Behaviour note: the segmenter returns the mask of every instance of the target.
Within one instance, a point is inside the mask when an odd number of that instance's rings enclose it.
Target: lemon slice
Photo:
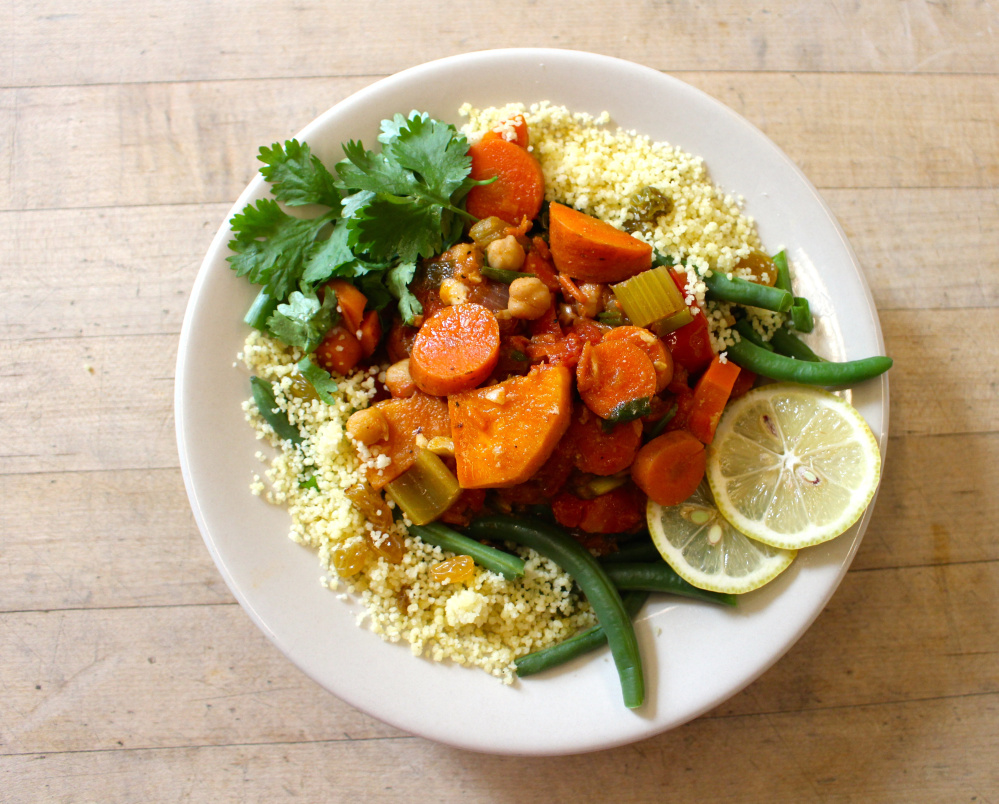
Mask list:
[[[707,483],[703,481],[696,492],[684,502],[676,506],[664,507],[649,499],[647,507],[647,521],[653,541],[666,562],[685,580],[700,588],[723,593],[740,594],[756,589],[773,579],[791,564],[797,551],[774,548],[760,543],[739,532],[723,518],[716,507]]]
[[[843,533],[858,520],[872,499],[880,479],[881,457],[875,437],[859,412],[843,399],[818,388],[778,382],[757,388],[729,404],[720,422],[707,456],[707,477],[719,510],[739,531],[765,544],[792,550],[824,542]]]

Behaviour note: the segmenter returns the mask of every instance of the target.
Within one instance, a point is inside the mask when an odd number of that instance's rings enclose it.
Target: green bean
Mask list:
[[[431,523],[423,526],[409,525],[409,531],[418,536],[425,542],[455,553],[470,556],[479,564],[489,570],[501,574],[508,579],[520,577],[524,575],[524,561],[518,557],[486,545],[467,537],[440,523]]]
[[[792,287],[789,268],[785,251],[781,250],[771,258],[777,271],[777,276],[775,286],[779,289],[790,292]]]
[[[728,357],[739,366],[762,376],[777,380],[824,386],[844,386],[870,379],[886,372],[893,364],[892,358],[879,356],[844,362],[813,362],[796,359],[762,349],[744,339],[726,348]]]
[[[785,328],[781,327],[773,335],[770,342],[774,350],[781,354],[800,360],[812,362],[822,362],[824,359],[815,354],[810,347]]]
[[[723,273],[714,270],[710,275],[702,278],[708,290],[708,298],[720,301],[729,302],[766,309],[777,312],[786,312],[790,310],[794,298],[789,291],[749,281],[736,277],[730,279]]]
[[[285,412],[277,406],[276,401],[271,384],[253,375],[250,379],[252,395],[261,416],[273,429],[279,438],[290,441],[297,445],[303,440],[298,428],[290,422]]]
[[[740,319],[735,323],[735,328],[741,337],[768,351],[773,351],[774,347],[761,336],[747,319]]]
[[[266,323],[268,319],[274,312],[280,300],[272,296],[263,288],[255,298],[244,318],[245,323],[259,330],[267,332]]]
[[[539,522],[494,515],[475,520],[467,529],[474,537],[500,541],[506,540],[526,545],[553,561],[573,578],[586,596],[606,634],[622,687],[624,702],[628,708],[639,708],[644,700],[644,680],[638,642],[631,620],[624,607],[620,594],[596,559],[583,546],[556,527]]]
[[[606,567],[610,563],[626,563],[657,560],[661,560],[660,552],[650,540],[626,545],[614,552],[600,557],[599,562]]]
[[[803,297],[794,297],[791,309],[791,320],[795,329],[802,332],[811,332],[814,328],[814,321],[810,311],[810,306],[808,300]]]
[[[496,268],[486,265],[480,269],[480,273],[490,279],[505,284],[509,284],[519,278],[532,278],[537,276],[533,273],[522,272],[505,269]]]
[[[731,606],[736,606],[736,596],[702,589],[689,583],[678,575],[666,562],[660,560],[652,562],[608,564],[605,568],[609,576],[619,590],[626,591],[636,590],[661,592]]]
[[[538,673],[566,663],[584,654],[597,649],[608,642],[603,627],[599,624],[583,630],[558,643],[523,656],[516,660],[516,672],[519,677],[524,677]],[[649,596],[648,592],[634,591],[622,595],[622,600],[629,617],[634,618]]]

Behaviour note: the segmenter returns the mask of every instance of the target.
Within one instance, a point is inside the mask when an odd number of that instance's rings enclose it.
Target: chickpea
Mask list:
[[[469,289],[462,281],[454,278],[448,278],[443,280],[440,287],[440,299],[445,305],[452,306],[458,305],[468,301]]]
[[[535,320],[543,316],[548,310],[551,304],[551,295],[548,289],[541,280],[535,277],[521,277],[513,281],[509,287],[508,312],[515,318]]]
[[[525,260],[525,251],[514,235],[508,235],[490,243],[486,249],[486,258],[490,267],[501,270],[519,271]]]
[[[389,437],[389,424],[388,420],[382,411],[375,407],[358,410],[350,416],[346,424],[346,431],[349,437],[367,446],[374,444]]]
[[[415,392],[416,387],[411,375],[409,366],[410,362],[408,357],[395,363],[386,369],[384,382],[389,391],[394,398],[408,398]]]

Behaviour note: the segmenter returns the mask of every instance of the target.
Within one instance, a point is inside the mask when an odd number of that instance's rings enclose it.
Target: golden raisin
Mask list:
[[[289,388],[289,393],[296,398],[310,400],[319,398],[312,383],[299,373],[295,373],[291,377]]]
[[[432,579],[442,584],[458,583],[466,581],[472,577],[475,565],[473,559],[466,555],[458,555],[441,562],[431,568],[430,573]]]
[[[332,551],[332,564],[334,568],[341,577],[349,577],[356,574],[365,568],[373,557],[373,553],[367,541],[362,539],[351,539],[335,546]]]
[[[379,555],[385,558],[391,563],[397,564],[401,562],[406,553],[406,547],[404,542],[394,533],[389,531],[387,532],[379,532],[375,534],[370,533],[366,534],[369,543],[373,550]]]
[[[754,250],[748,255],[740,259],[736,265],[736,269],[748,269],[752,276],[746,278],[757,283],[772,286],[776,283],[777,275],[777,270],[770,256],[759,250]]]

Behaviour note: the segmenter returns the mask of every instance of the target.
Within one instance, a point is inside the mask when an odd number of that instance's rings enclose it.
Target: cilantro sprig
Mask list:
[[[366,150],[359,140],[343,144],[344,157],[331,172],[307,145],[294,139],[260,148],[261,173],[271,186],[273,198],[260,199],[232,217],[229,264],[240,275],[259,285],[279,304],[266,323],[272,334],[289,344],[312,352],[336,321],[335,310],[319,301],[317,288],[333,277],[353,280],[368,298],[370,306],[380,310],[396,299],[401,316],[410,323],[423,309],[409,289],[418,259],[435,256],[457,242],[469,217],[460,204],[476,182],[469,177],[471,166],[467,141],[453,126],[414,111],[408,117],[398,114],[380,124],[380,152]],[[288,213],[281,205],[292,208],[318,204],[328,210],[311,217]]]

